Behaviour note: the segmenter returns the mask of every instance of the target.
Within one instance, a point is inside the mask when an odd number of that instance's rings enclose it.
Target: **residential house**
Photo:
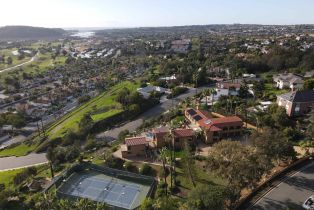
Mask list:
[[[180,129],[177,129],[173,130],[173,140],[172,145],[174,146],[175,150],[179,150],[184,148],[186,144],[190,145],[191,146],[195,144],[195,135],[192,129],[178,128]]]
[[[205,103],[203,102],[207,101],[207,103],[211,104],[216,101],[218,101],[221,96],[234,96],[238,95],[241,85],[240,83],[239,83],[220,82],[216,84],[215,93],[210,96],[207,97],[207,100],[206,98],[202,99],[202,103]]]
[[[142,88],[138,88],[137,91],[142,95],[143,95],[144,98],[148,99],[150,97],[151,93],[155,91],[160,93],[162,94],[166,93],[167,89],[161,87],[148,85],[148,86]]]
[[[192,109],[193,108],[189,108],[185,110],[185,116],[187,120],[191,123],[191,127],[194,127],[194,129],[198,129],[202,131],[204,134],[204,139],[205,143],[211,143],[216,142],[222,139],[223,138],[227,138],[241,135],[243,127],[243,122],[239,117],[235,116],[231,116],[219,118],[212,118],[202,112],[203,111]]]
[[[278,106],[284,107],[286,110],[288,116],[296,116],[305,114],[309,112],[310,110],[314,105],[314,90],[308,90],[306,91],[296,91],[280,95],[277,96],[277,102]]]
[[[140,156],[146,156],[146,151],[147,151],[149,146],[149,142],[147,141],[146,137],[133,137],[129,138],[126,138],[124,142],[124,145],[121,146],[121,151],[123,159],[124,158]]]
[[[280,89],[289,88],[293,91],[302,89],[304,82],[303,77],[292,73],[285,73],[283,74],[279,74],[274,76],[273,79],[276,84],[276,87]]]
[[[172,41],[171,46],[171,50],[176,53],[180,53],[187,54],[191,47],[191,40],[189,39],[181,39],[183,40],[178,40]]]
[[[166,144],[165,139],[166,135],[168,135],[170,131],[169,130],[167,127],[157,127],[159,128],[155,128],[152,130],[153,138],[153,142],[155,146],[155,147],[159,149],[165,146]]]

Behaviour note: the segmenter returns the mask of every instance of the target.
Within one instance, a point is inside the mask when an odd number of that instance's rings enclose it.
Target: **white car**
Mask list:
[[[314,210],[314,195],[311,196],[304,202],[302,206],[304,209],[313,210]]]

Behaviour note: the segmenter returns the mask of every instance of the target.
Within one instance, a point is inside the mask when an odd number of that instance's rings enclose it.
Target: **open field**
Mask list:
[[[108,110],[101,113],[96,114],[91,116],[94,121],[102,120],[109,117],[121,112],[122,110],[119,103],[115,101],[116,93],[124,87],[126,87],[133,92],[139,86],[138,83],[134,83],[127,81],[114,86],[108,91],[106,91],[83,105],[76,109],[72,112],[64,116],[60,121],[55,123],[48,131],[48,134],[51,140],[52,139],[64,136],[66,132],[70,129],[74,130],[74,131],[78,129],[78,124],[79,122],[85,114],[93,112],[97,110]]]
[[[24,156],[31,152],[32,151],[37,147],[37,144],[29,145],[27,145],[23,143],[15,147],[2,150],[1,152],[0,150],[0,157],[13,156]]]
[[[266,83],[265,86],[265,91],[266,93],[278,95],[283,94],[289,92],[289,90],[284,89],[280,90],[282,89],[276,89],[273,85],[275,84],[270,83]]]
[[[0,183],[0,184],[4,184],[6,188],[7,186],[8,188],[11,184],[12,186],[13,180],[15,175],[23,171],[25,169],[17,169],[13,170],[0,172],[0,178],[1,176]]]
[[[18,65],[25,62],[30,60],[32,56],[26,56],[22,59],[20,59],[19,61],[18,56],[14,55],[12,52],[17,50],[17,48],[11,48],[13,49],[8,49],[0,50],[0,54],[1,56],[4,55],[5,57],[5,63],[0,63],[0,70],[1,70]],[[7,58],[10,57],[12,58],[12,64],[7,64]]]

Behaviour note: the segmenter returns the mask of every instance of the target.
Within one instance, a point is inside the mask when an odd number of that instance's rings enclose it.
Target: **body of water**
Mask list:
[[[78,32],[74,34],[70,35],[74,37],[89,38],[95,35],[95,32],[85,31],[87,32]]]

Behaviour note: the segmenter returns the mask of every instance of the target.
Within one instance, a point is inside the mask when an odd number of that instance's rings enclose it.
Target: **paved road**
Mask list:
[[[103,138],[109,141],[111,141],[117,139],[119,133],[124,130],[128,130],[131,132],[135,131],[143,122],[145,120],[153,118],[158,116],[172,108],[172,101],[171,99],[169,100],[165,100],[163,101],[158,105],[152,108],[146,112],[142,114],[136,119],[124,125],[105,132],[98,135],[97,134],[97,138]],[[180,102],[189,97],[195,96],[196,92],[195,88],[190,88],[186,93],[174,98],[173,102],[173,106],[175,106]],[[201,87],[199,88],[198,89],[198,93],[204,89],[207,87]]]
[[[13,169],[24,168],[32,166],[41,165],[46,163],[49,161],[46,159],[46,155],[43,153],[39,154],[35,154],[31,153],[30,155],[19,157],[10,157],[0,158],[0,171],[12,170]]]
[[[302,205],[305,200],[312,195],[314,195],[314,161],[311,161],[310,163],[299,170],[298,172],[281,183],[276,187],[269,192],[260,200],[252,207],[251,206],[250,210],[287,210],[288,208],[291,210],[303,210]]]
[[[25,62],[12,67],[1,70],[0,69],[0,73],[7,71],[9,71],[17,68],[30,63],[34,61],[37,57],[39,54],[38,52],[37,54],[30,59],[30,60]]]

